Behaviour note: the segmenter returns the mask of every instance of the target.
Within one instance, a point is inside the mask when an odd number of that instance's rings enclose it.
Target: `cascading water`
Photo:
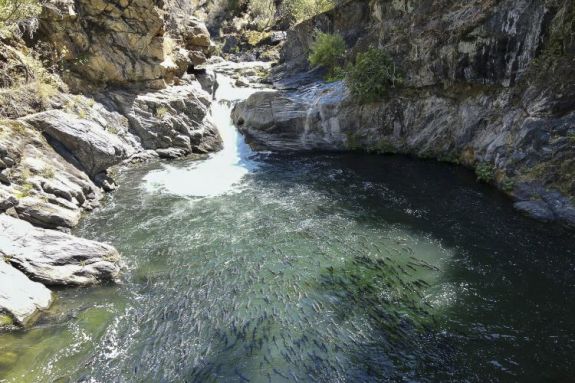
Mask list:
[[[212,104],[211,113],[213,119],[220,132],[223,142],[223,150],[211,155],[207,160],[189,164],[184,168],[164,163],[161,169],[152,171],[144,177],[145,182],[144,186],[148,192],[157,191],[174,195],[194,197],[213,197],[228,192],[241,181],[244,175],[257,167],[257,163],[249,159],[253,153],[233,125],[230,119],[230,108],[234,101],[244,99],[257,90],[253,88],[237,88],[232,86],[232,79],[226,76],[221,75],[218,82],[217,101]]]
[[[351,154],[264,154],[252,152],[233,128],[229,118],[231,102],[255,90],[232,87],[231,80],[222,75],[213,114],[226,147],[206,160],[148,164],[121,174],[120,186],[103,208],[88,216],[78,230],[79,235],[113,243],[122,253],[128,267],[123,285],[59,291],[60,301],[33,330],[0,335],[0,382],[239,382],[496,381],[568,381],[575,371],[572,355],[575,350],[575,276],[574,239],[517,215],[502,195],[476,182],[468,170],[405,158]]]

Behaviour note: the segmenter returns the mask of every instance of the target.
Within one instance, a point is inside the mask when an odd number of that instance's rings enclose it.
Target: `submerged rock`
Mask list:
[[[49,285],[90,285],[105,282],[117,282],[121,270],[120,256],[116,249],[109,245],[77,237],[57,231],[37,228],[24,221],[13,218],[3,214],[0,218],[0,253],[6,261],[26,274],[33,280]]]
[[[41,310],[45,310],[49,308],[53,300],[52,294],[50,290],[40,283],[32,281],[20,271],[11,266],[4,261],[0,259],[0,318],[3,314],[9,316],[8,320],[4,319],[0,325],[0,327],[12,324],[23,326],[30,324]]]

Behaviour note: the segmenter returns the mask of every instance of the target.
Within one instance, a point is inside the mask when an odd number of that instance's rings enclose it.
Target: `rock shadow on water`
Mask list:
[[[526,377],[564,381],[575,372],[575,366],[570,357],[575,349],[574,335],[575,297],[572,287],[575,280],[575,239],[559,226],[541,224],[523,216],[513,209],[511,201],[501,193],[477,182],[472,172],[453,166],[397,156],[378,156],[359,154],[323,154],[310,155],[279,154],[266,157],[266,162],[274,171],[254,174],[279,189],[288,189],[295,184],[304,185],[338,202],[318,209],[318,214],[341,214],[360,223],[401,228],[421,238],[433,239],[453,254],[442,265],[439,277],[423,290],[404,285],[407,291],[420,291],[424,296],[419,303],[428,302],[421,311],[414,311],[412,333],[397,344],[407,352],[394,352],[391,346],[383,353],[396,362],[370,360],[364,344],[356,348],[357,360],[366,361],[354,379],[380,365],[386,380],[395,373],[426,380],[456,378],[478,380],[512,381]],[[359,305],[353,300],[358,287],[344,279],[330,287],[326,282],[332,270],[324,269],[318,291],[339,290],[348,301],[337,308],[344,314],[364,309],[368,318],[385,318],[402,306],[386,306],[377,300]],[[387,327],[380,324],[380,328],[371,335],[386,340],[380,344],[394,345],[385,337],[402,326]],[[426,313],[433,319],[423,331],[416,327],[418,319],[426,318]],[[376,270],[380,278],[386,278],[386,272]],[[349,273],[343,268],[338,273]],[[377,312],[386,307],[389,311]],[[350,378],[355,373],[349,369]]]

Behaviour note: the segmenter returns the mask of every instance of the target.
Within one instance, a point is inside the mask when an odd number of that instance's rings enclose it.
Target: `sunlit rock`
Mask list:
[[[49,285],[90,285],[103,282],[113,282],[118,280],[121,268],[119,254],[116,249],[109,245],[76,237],[58,231],[36,228],[27,222],[4,215],[0,215],[0,253],[7,262],[21,270],[34,280]]]
[[[4,318],[0,326],[13,324],[22,325],[26,325],[33,321],[40,311],[48,309],[52,302],[53,298],[50,290],[40,283],[32,281],[20,271],[11,266],[3,260],[0,260],[0,318]]]

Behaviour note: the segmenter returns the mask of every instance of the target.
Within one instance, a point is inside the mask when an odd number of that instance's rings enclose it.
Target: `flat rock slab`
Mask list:
[[[53,297],[50,290],[40,283],[31,281],[25,274],[11,266],[2,260],[0,260],[0,314],[6,314],[12,318],[17,325],[25,326],[31,322],[37,315],[39,311],[48,309],[53,301]]]
[[[27,116],[22,120],[24,120],[63,145],[80,163],[88,175],[92,177],[127,158],[132,154],[131,148],[114,135],[106,131],[101,125],[89,120],[82,119],[60,110],[51,110]]]
[[[90,285],[103,282],[116,282],[121,270],[119,253],[115,248],[109,245],[76,237],[62,232],[34,227],[30,223],[5,215],[0,215],[0,255],[13,266],[24,272],[32,279],[48,285]]]

